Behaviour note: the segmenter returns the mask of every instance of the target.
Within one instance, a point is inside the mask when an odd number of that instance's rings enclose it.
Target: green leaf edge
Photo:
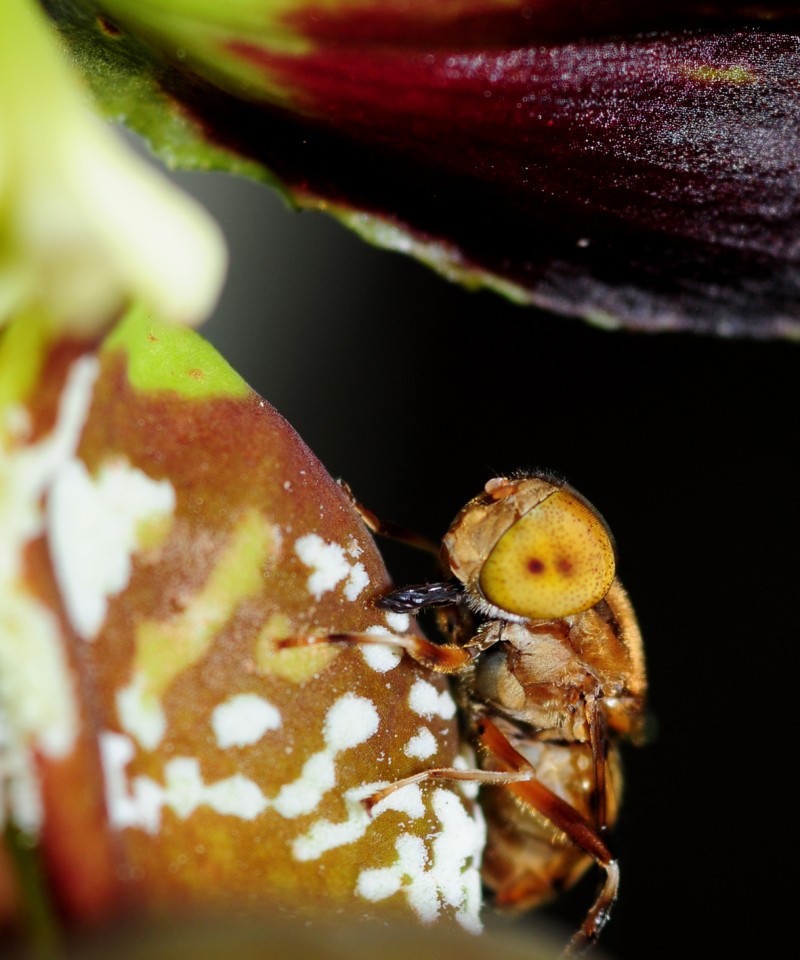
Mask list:
[[[164,65],[155,52],[127,32],[114,36],[102,27],[102,14],[90,0],[40,0],[61,36],[67,53],[93,93],[99,113],[139,134],[169,170],[223,171],[268,183],[275,188],[290,202],[288,192],[274,175],[260,164],[209,142],[204,136],[201,127],[170,97],[162,90],[155,78]]]

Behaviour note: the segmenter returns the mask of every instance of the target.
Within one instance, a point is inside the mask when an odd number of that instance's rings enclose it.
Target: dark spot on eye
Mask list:
[[[568,559],[563,557],[556,560],[556,567],[559,573],[566,576],[570,575],[573,571],[573,563]]]
[[[527,567],[528,571],[533,574],[539,574],[543,573],[545,566],[544,562],[538,558],[532,558],[528,560]]]

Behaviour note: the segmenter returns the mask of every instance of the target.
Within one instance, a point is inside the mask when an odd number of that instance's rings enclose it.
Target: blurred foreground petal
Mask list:
[[[221,232],[202,208],[134,154],[92,111],[87,97],[68,67],[48,24],[33,0],[4,0],[0,8],[0,324],[30,304],[45,307],[60,327],[86,335],[110,322],[130,298],[139,298],[175,322],[197,323],[206,317],[215,303],[225,274],[226,256]]]
[[[498,956],[506,960],[557,960],[564,942],[553,929],[539,928],[532,924],[488,930],[482,937],[469,936],[462,931],[442,925],[430,929],[403,922],[373,924],[337,922],[318,922],[307,925],[270,913],[255,922],[241,921],[224,914],[158,922],[115,925],[92,934],[72,939],[68,949],[58,955],[66,960],[138,960],[245,960],[304,960],[309,956],[322,960],[405,960],[418,952],[430,960],[484,960],[487,956]],[[29,955],[13,953],[3,960],[29,960]],[[604,960],[605,954],[593,952],[593,959]]]
[[[413,254],[468,287],[488,285],[521,302],[587,318],[599,325],[768,337],[800,334],[800,100],[796,80],[800,67],[800,4],[602,3],[461,0],[438,4],[423,2],[240,0],[224,5],[188,0],[159,3],[107,0],[100,6],[113,17],[102,28],[49,0],[47,6],[74,40],[84,61],[93,45],[102,51],[102,64],[89,69],[99,90],[127,72],[164,95],[151,94],[155,111],[180,116],[184,127],[148,117],[114,93],[113,106],[177,163],[227,165],[220,155],[194,160],[185,146],[187,110],[202,137],[230,152],[232,166],[246,158],[278,178],[296,203],[329,210],[376,243]]]

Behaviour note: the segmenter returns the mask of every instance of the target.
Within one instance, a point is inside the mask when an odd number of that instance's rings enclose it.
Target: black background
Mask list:
[[[360,499],[380,515],[439,539],[457,509],[493,475],[529,465],[560,471],[603,512],[617,538],[622,578],[637,609],[645,639],[656,733],[647,747],[626,750],[626,797],[614,842],[622,864],[621,898],[603,942],[617,960],[768,952],[774,935],[792,925],[775,898],[795,870],[790,842],[797,814],[789,780],[797,751],[796,691],[798,491],[799,477],[795,421],[800,389],[798,345],[606,331],[513,305],[489,293],[469,294],[402,256],[371,248],[324,215],[290,213],[268,188],[218,175],[177,177],[210,207],[230,237],[232,264],[228,286],[214,320],[202,330],[246,379],[289,420],[333,475],[346,478]],[[389,543],[383,551],[396,582],[420,582],[431,573],[425,556]],[[574,925],[594,892],[589,881],[554,907],[552,914]]]

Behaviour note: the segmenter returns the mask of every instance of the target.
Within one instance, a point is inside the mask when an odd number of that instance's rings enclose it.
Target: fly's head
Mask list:
[[[606,596],[615,578],[616,562],[614,540],[603,518],[588,501],[566,484],[548,475],[531,474],[490,479],[483,491],[460,511],[443,540],[443,562],[463,584],[468,604],[483,616],[510,621],[551,621],[590,610]]]

